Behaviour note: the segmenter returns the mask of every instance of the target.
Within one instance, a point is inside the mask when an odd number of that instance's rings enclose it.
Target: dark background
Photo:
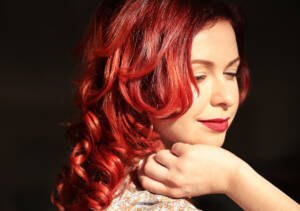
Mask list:
[[[35,0],[21,1],[0,0],[0,37],[1,103],[2,123],[1,170],[0,210],[7,211],[55,211],[50,201],[50,191],[54,188],[56,175],[60,172],[61,166],[66,162],[70,151],[68,142],[64,136],[65,129],[58,124],[72,118],[76,112],[72,102],[75,89],[71,82],[78,71],[78,62],[71,57],[72,49],[79,40],[99,0],[63,0],[41,1]],[[299,57],[300,17],[295,1],[285,1],[289,4],[269,0],[259,1],[240,1],[248,18],[247,39],[247,54],[252,77],[250,94],[244,105],[240,109],[227,137],[225,147],[246,161],[259,173],[294,199],[300,203],[300,160],[299,127],[300,112],[298,107],[299,97]],[[197,197],[199,208],[206,210],[241,210],[229,198],[219,195]]]

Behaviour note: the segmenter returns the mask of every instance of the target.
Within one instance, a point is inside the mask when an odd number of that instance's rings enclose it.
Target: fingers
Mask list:
[[[163,178],[167,178],[168,170],[168,169],[159,163],[154,159],[154,156],[156,156],[156,154],[153,154],[149,156],[144,163],[143,168],[142,166],[142,171],[146,176],[150,177],[155,180],[162,181],[165,179]]]
[[[190,146],[189,144],[181,143],[176,143],[174,144],[173,144],[171,148],[171,152],[178,156],[178,157],[183,155],[188,149]]]
[[[177,160],[177,156],[170,152],[172,151],[169,150],[159,150],[161,151],[157,152],[156,156],[154,158],[157,162],[164,166],[168,169],[170,169],[175,164]]]
[[[140,176],[139,175],[139,180],[142,186],[147,190],[153,193],[154,193],[167,196],[174,198],[183,198],[185,197],[190,198],[190,194],[182,189],[180,189],[168,186],[151,178],[144,175]]]
[[[144,188],[149,191],[153,193],[164,195],[167,195],[167,188],[164,184],[157,181],[151,178],[146,176],[147,175],[139,175],[139,177],[138,177],[140,182],[143,187]]]

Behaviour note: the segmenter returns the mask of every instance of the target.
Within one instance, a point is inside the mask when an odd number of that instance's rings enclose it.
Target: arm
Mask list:
[[[206,194],[221,193],[225,194],[237,203],[241,207],[246,210],[256,211],[265,210],[272,210],[274,211],[287,210],[293,211],[300,210],[300,206],[294,201],[258,174],[245,162],[232,153],[220,147],[204,145],[193,145],[178,143],[173,145],[171,150],[164,150],[160,151],[155,155],[149,157],[139,171],[139,178],[141,183],[144,188],[152,192],[177,198],[198,196]]]
[[[251,168],[249,165],[244,162],[243,161],[241,165],[238,169],[237,173],[233,177],[230,182],[229,188],[227,190],[226,195],[229,197],[245,210],[248,211],[263,211],[268,210],[279,211],[284,210],[295,211],[300,210],[300,206],[294,201],[284,193],[277,188]]]

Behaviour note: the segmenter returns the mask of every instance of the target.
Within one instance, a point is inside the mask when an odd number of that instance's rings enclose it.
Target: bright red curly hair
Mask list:
[[[83,74],[76,83],[78,87],[75,103],[82,110],[79,120],[69,125],[67,132],[74,145],[70,157],[70,163],[57,178],[57,189],[51,196],[52,201],[60,211],[73,211],[102,210],[109,206],[119,185],[127,174],[133,170],[138,160],[156,151],[160,136],[152,130],[153,118],[168,118],[180,116],[188,110],[193,101],[192,84],[199,91],[190,63],[191,45],[194,36],[208,23],[214,23],[221,18],[230,21],[236,34],[241,62],[238,73],[238,81],[240,96],[240,104],[245,100],[249,84],[249,75],[244,50],[244,19],[239,7],[225,2],[209,0],[103,0],[97,10],[80,45]]]

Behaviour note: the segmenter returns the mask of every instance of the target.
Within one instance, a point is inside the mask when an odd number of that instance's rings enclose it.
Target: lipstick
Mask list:
[[[199,122],[200,122],[207,127],[213,130],[220,132],[222,132],[228,129],[229,126],[228,121],[229,118],[225,118],[227,119],[217,119],[203,120],[199,120]]]

